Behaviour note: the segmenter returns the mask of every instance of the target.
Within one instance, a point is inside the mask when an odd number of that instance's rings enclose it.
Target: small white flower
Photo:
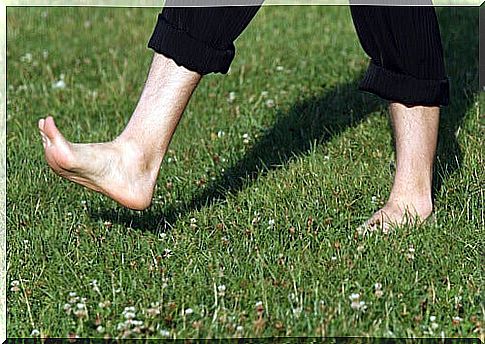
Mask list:
[[[436,320],[436,316],[430,316],[430,320],[431,322],[435,322]]]
[[[414,253],[415,251],[414,247],[411,245],[408,250],[409,250],[410,253]]]
[[[456,317],[453,317],[453,321],[457,322],[461,322],[463,319],[458,316],[454,316]]]
[[[77,296],[76,292],[70,292],[69,295],[69,297],[73,298]]]
[[[190,224],[191,222],[192,224],[197,222],[197,219],[195,218],[191,218],[190,220]]]
[[[377,199],[377,197],[376,196],[372,196],[371,201],[372,203],[376,203]]]
[[[295,317],[299,317],[302,311],[302,307],[295,307],[297,308],[292,308],[292,312]]]
[[[336,261],[337,259],[337,257],[336,256],[332,256],[331,259],[332,261]]]
[[[165,233],[161,233],[160,236],[162,239],[166,238],[167,234]]]
[[[143,321],[139,320],[133,320],[132,323],[132,325],[137,326],[141,326],[143,325]]]
[[[161,336],[165,337],[169,337],[170,336],[170,332],[166,330],[163,330],[163,329],[159,331]]]
[[[136,310],[134,306],[127,306],[126,308],[125,306],[123,313],[130,312],[135,312]]]
[[[325,155],[324,158],[324,160],[329,160],[330,158],[330,156],[329,155]]]
[[[62,80],[59,80],[52,85],[52,88],[55,89],[62,89],[66,88],[66,84],[64,80],[60,79]]]
[[[217,136],[220,138],[224,136],[225,134],[225,132],[221,130],[220,129],[217,133]]]
[[[268,108],[271,108],[275,106],[275,103],[273,99],[267,99],[265,103]]]
[[[71,310],[71,304],[68,303],[64,304],[63,309],[63,310],[67,312]]]
[[[258,301],[258,303],[257,301],[255,306],[258,307],[262,306],[263,302],[262,304],[262,301]]]
[[[126,319],[134,319],[136,315],[134,312],[128,312],[124,313],[125,320]]]
[[[236,98],[236,93],[234,92],[230,92],[227,101],[228,99],[228,102],[232,103]]]
[[[77,306],[77,309],[82,310],[84,310],[86,308],[85,305],[86,304],[80,303],[79,303],[75,306]]]
[[[36,329],[33,329],[30,335],[32,336],[30,337],[38,337],[40,335],[40,331]]]
[[[220,293],[221,291],[221,293],[225,292],[226,288],[226,286],[224,285],[219,285],[217,288]]]
[[[351,299],[349,300],[353,300],[352,301],[360,299],[360,294],[356,293],[352,293],[349,298]]]
[[[239,325],[236,327],[236,331],[241,332],[243,331],[243,326]]]
[[[436,330],[439,326],[439,324],[434,322],[431,324],[431,328],[434,330]]]
[[[270,219],[268,222],[269,226],[273,227],[275,223],[275,220],[274,219]]]
[[[187,315],[189,315],[193,314],[193,309],[189,308],[185,309],[184,313]]]
[[[284,69],[284,67],[282,66],[277,66],[276,69],[278,71],[283,71]]]
[[[382,289],[382,284],[377,282],[374,286],[376,290],[378,290]]]
[[[28,63],[32,62],[32,54],[30,53],[26,53],[26,54],[20,57],[20,61],[22,62],[26,62]]]
[[[97,332],[100,333],[104,333],[105,329],[103,326],[99,325],[96,329]]]

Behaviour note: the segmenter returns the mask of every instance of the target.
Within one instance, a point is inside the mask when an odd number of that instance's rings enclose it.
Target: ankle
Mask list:
[[[113,146],[120,150],[121,154],[135,167],[139,168],[141,172],[148,173],[158,172],[162,160],[165,152],[159,151],[155,151],[152,146],[145,143],[140,143],[138,140],[120,135],[112,141]]]

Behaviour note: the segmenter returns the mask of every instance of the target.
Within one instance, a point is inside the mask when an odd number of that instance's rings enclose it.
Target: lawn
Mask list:
[[[485,315],[483,302],[484,192],[484,116],[480,114],[478,87],[478,8],[438,8],[453,102],[442,111],[434,193],[436,222],[418,227],[404,226],[387,234],[357,235],[356,227],[386,201],[393,173],[394,157],[386,104],[376,97],[356,90],[368,61],[357,40],[347,6],[269,6],[263,8],[236,43],[237,53],[229,74],[205,76],[189,104],[162,165],[152,208],[142,212],[126,210],[102,195],[92,193],[53,174],[45,163],[36,121],[51,114],[68,139],[77,142],[107,141],[114,138],[127,122],[139,96],[153,52],[146,48],[159,8],[7,8],[7,260],[8,336],[194,338],[291,336],[466,337],[483,338]]]

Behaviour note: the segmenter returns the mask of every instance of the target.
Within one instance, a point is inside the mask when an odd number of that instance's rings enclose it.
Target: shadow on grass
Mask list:
[[[371,113],[384,109],[385,103],[372,96],[357,91],[360,75],[349,83],[337,85],[318,97],[309,98],[296,104],[287,113],[278,113],[276,122],[272,128],[266,132],[244,157],[209,184],[189,202],[181,204],[172,204],[159,211],[149,210],[136,217],[132,211],[125,209],[91,213],[92,217],[150,231],[166,231],[181,217],[189,211],[197,210],[225,200],[228,195],[237,193],[257,178],[286,163],[294,156],[305,154],[313,144],[322,145],[349,128],[357,126]],[[445,54],[446,65],[451,84],[451,102],[449,107],[443,109],[440,124],[440,134],[437,155],[437,167],[435,171],[435,193],[450,174],[459,168],[462,158],[462,153],[455,137],[456,130],[460,127],[469,108],[473,105],[474,95],[478,90],[478,60],[478,10],[467,8],[437,8]]]

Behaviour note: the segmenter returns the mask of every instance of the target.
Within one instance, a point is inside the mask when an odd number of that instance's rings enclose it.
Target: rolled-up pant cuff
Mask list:
[[[159,14],[156,26],[147,46],[156,52],[174,60],[176,64],[203,75],[213,72],[227,73],[235,54],[235,46],[232,44],[225,50],[218,49],[196,39],[188,33],[173,26],[168,22]]]
[[[443,105],[445,106],[449,104],[449,83],[448,79],[436,80],[428,80],[418,79],[412,76],[394,72],[377,65],[371,61],[364,77],[359,86],[359,90],[370,92],[382,98],[387,100],[401,103],[407,106],[415,106],[419,105],[426,106],[436,106]]]

